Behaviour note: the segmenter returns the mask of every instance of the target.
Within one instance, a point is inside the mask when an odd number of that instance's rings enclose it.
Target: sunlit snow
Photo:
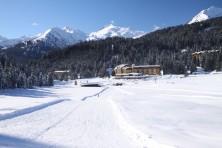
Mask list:
[[[74,85],[74,81],[64,82],[56,82],[56,86],[31,89],[27,89],[4,90],[0,91],[0,147],[97,147],[102,148],[106,147],[110,148],[141,147],[157,148],[164,147],[206,148],[213,147],[222,147],[221,141],[222,137],[222,121],[221,117],[222,113],[222,73],[215,72],[210,74],[192,75],[185,77],[181,75],[168,75],[155,77],[142,80],[128,80],[100,79],[98,78],[77,80],[78,84],[90,82],[100,82],[103,87],[82,87]],[[121,86],[113,86],[113,84],[118,82],[124,84]]]

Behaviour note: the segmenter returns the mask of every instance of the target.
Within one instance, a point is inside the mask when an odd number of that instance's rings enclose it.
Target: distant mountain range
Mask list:
[[[14,39],[8,39],[4,37],[0,36],[0,52],[1,54],[5,53],[9,53],[16,52],[17,54],[16,56],[27,56],[33,55],[30,57],[38,57],[50,50],[53,49],[64,48],[68,46],[70,46],[82,41],[97,40],[104,39],[108,37],[114,37],[133,38],[137,38],[142,36],[146,34],[144,31],[140,31],[132,30],[129,28],[119,27],[112,24],[109,24],[104,27],[96,32],[93,32],[89,34],[84,33],[84,32],[79,30],[75,30],[69,27],[65,27],[62,29],[56,27],[48,29],[48,30],[44,32],[37,35],[31,36],[24,36],[20,38]],[[15,50],[17,51],[12,51]]]
[[[115,37],[132,38],[138,38],[146,34],[146,32],[142,31],[132,30],[129,28],[119,27],[112,24],[108,24],[110,25],[107,25],[96,32],[94,32],[90,33],[87,39],[88,40],[95,40],[104,39],[108,37]]]
[[[49,29],[46,31],[42,33],[32,36],[25,36],[15,39],[8,39],[4,37],[0,36],[0,54],[16,52],[16,56],[24,56],[29,57],[31,54],[31,57],[36,57],[40,56],[48,51],[53,49],[64,48],[68,46],[70,46],[82,41],[96,40],[105,39],[109,37],[113,37],[134,38],[138,38],[146,34],[148,34],[147,33],[143,31],[139,31],[124,27],[115,26],[114,24],[109,24],[98,30],[98,31],[87,34],[82,31],[78,30],[75,30],[69,27],[65,27],[62,29],[56,27]],[[222,8],[217,8],[213,6],[211,7],[203,10],[191,20],[188,24],[192,24],[193,23],[203,21],[212,18],[222,16]]]
[[[62,29],[56,27],[49,29],[45,32],[34,36],[25,36],[20,38],[14,39],[8,39],[1,36],[0,37],[0,47],[5,49],[9,47],[13,46],[19,43],[32,42],[33,44],[37,44],[39,42],[43,42],[49,46],[55,48],[63,48],[67,46],[75,44],[81,41],[90,40],[95,40],[104,39],[108,37],[114,37],[133,38],[137,38],[142,36],[146,34],[144,31],[131,30],[130,28],[119,27],[112,24],[109,24],[104,27],[96,32],[93,32],[89,34],[84,33],[84,32],[79,30],[75,30],[69,27],[65,27]]]
[[[187,23],[189,24],[193,24],[191,23],[199,22],[209,19],[222,16],[222,8],[217,8],[213,6],[210,7],[210,8],[202,10],[203,11],[199,11],[201,12],[197,14],[192,20]]]
[[[23,43],[30,42],[36,45],[36,44],[40,42],[45,42],[43,43],[48,44],[49,47],[60,48],[62,48],[67,46],[72,45],[80,41],[82,41],[86,40],[87,36],[85,33],[79,30],[74,30],[68,27],[63,28],[63,29],[58,28],[54,27],[56,28],[52,28],[43,33],[33,36],[25,36],[20,38],[14,39],[9,39],[2,37],[0,37],[0,47],[5,47],[5,50],[8,46],[10,49],[10,47],[20,43],[20,44]]]

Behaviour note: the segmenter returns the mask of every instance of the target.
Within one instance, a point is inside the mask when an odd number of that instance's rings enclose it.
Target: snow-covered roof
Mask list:
[[[54,71],[55,73],[59,73],[70,72],[70,70],[63,70],[59,71]]]
[[[204,51],[200,51],[192,53],[192,55],[197,54],[201,54],[206,52],[210,53],[217,52],[220,50],[208,50]]]
[[[116,66],[114,70],[118,69],[122,69],[135,68],[147,68],[160,67],[160,65],[140,65],[134,66],[130,66],[127,64],[122,64],[118,66]]]
[[[114,69],[114,70],[124,68],[122,67],[129,66],[128,64],[127,64],[123,64],[116,66]]]
[[[160,67],[160,65],[137,65],[139,66],[134,66],[134,68],[147,68]]]

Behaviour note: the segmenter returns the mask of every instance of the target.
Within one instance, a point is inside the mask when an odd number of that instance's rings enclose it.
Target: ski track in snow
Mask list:
[[[107,87],[106,87],[99,92],[93,95],[89,96],[87,96],[81,99],[83,101],[84,101],[89,98],[100,95],[102,93],[109,88]]]
[[[41,95],[47,99],[64,97],[70,101],[64,101],[46,106],[34,109],[30,112],[21,111],[22,113],[0,120],[0,147],[20,147],[24,148],[33,147],[64,147],[93,148],[131,148],[147,148],[156,147],[156,148],[176,146],[181,147],[194,147],[196,148],[221,147],[221,119],[219,118],[221,114],[222,95],[221,91],[221,75],[203,75],[205,76],[191,77],[184,79],[176,79],[169,77],[169,80],[159,80],[155,84],[153,80],[124,81],[125,85],[121,86],[112,86],[97,88],[83,88],[69,84],[63,86],[48,88],[46,92],[52,92],[53,96],[47,93],[47,96]],[[6,96],[12,100],[17,97]],[[7,109],[7,103],[1,105]],[[159,142],[170,145],[163,145],[157,142]],[[20,96],[21,101],[26,101]]]
[[[30,112],[21,116],[17,116],[15,117],[0,123],[0,130],[2,134],[11,135],[27,139],[35,144],[32,146],[37,146],[42,143],[53,145],[53,147],[81,147],[85,148],[92,147],[100,148],[107,147],[105,148],[122,147],[141,147],[145,148],[150,146],[158,148],[165,147],[169,146],[162,145],[149,138],[143,133],[138,130],[129,124],[120,111],[117,106],[112,100],[109,93],[104,93],[108,88],[107,86],[99,92],[89,96],[82,98],[80,102],[70,101],[64,101],[60,103],[56,104]],[[0,146],[7,146],[7,144],[2,144],[0,139]]]
[[[59,124],[63,122],[67,117],[68,119],[68,115],[69,117],[73,111],[78,107],[79,107],[79,103],[78,105],[74,106],[72,110],[65,115],[65,116],[61,118],[56,122],[52,124],[48,127],[46,128],[35,137],[34,139],[38,139],[40,137],[48,131],[52,129],[53,128],[54,128]]]
[[[152,137],[148,137],[146,134],[141,131],[140,131],[128,123],[126,119],[124,117],[121,111],[118,107],[114,101],[113,101],[111,96],[109,96],[110,99],[108,100],[110,104],[111,104],[119,125],[119,126],[124,133],[128,138],[137,143],[138,143],[139,147],[146,148],[150,147],[155,148],[172,148],[175,146],[169,146],[160,144],[153,140]]]
[[[61,100],[57,100],[46,103],[39,105],[31,107],[18,110],[15,111],[10,113],[4,114],[0,114],[0,121],[3,120],[9,119],[23,115],[31,113],[45,108],[56,104],[64,101],[69,101],[67,100],[63,99]]]
[[[125,90],[124,90],[120,88],[115,88],[115,90],[121,93],[133,96],[134,95],[136,94]]]

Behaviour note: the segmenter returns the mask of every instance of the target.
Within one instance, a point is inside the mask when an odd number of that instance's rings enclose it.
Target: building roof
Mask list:
[[[70,72],[70,70],[63,70],[59,71],[53,71],[56,73],[61,73]]]
[[[114,70],[124,68],[122,67],[129,66],[128,64],[127,64],[123,64],[116,66],[114,69]]]
[[[119,69],[124,69],[137,68],[152,68],[159,67],[160,69],[160,65],[142,65],[134,66],[130,66],[127,64],[120,64],[122,65],[116,66],[114,70]]]
[[[192,53],[192,55],[198,54],[202,54],[208,52],[209,53],[218,52],[220,50],[208,50],[204,51],[200,51]]]
[[[134,68],[147,68],[160,67],[160,65],[137,65],[139,66],[134,66]]]

